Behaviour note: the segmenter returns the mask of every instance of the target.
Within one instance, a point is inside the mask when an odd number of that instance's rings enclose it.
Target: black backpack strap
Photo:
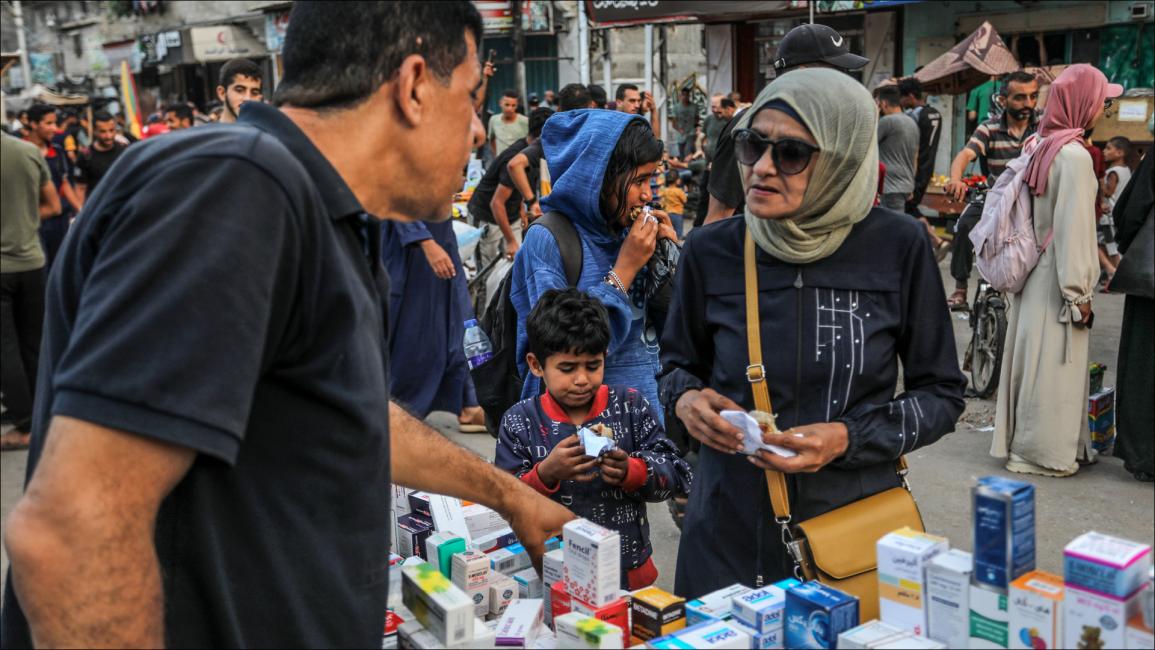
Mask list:
[[[568,218],[559,212],[551,211],[534,221],[530,227],[537,225],[543,226],[551,232],[558,245],[569,286],[576,287],[581,274],[583,263],[581,240],[576,228]]]

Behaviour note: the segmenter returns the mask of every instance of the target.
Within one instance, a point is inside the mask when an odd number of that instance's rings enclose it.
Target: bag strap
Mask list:
[[[558,211],[551,211],[534,221],[530,226],[537,225],[543,226],[552,233],[558,246],[569,287],[576,287],[580,278],[583,265],[583,258],[580,237],[572,221]]]

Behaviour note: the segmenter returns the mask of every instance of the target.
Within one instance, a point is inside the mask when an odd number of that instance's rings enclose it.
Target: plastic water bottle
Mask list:
[[[490,360],[493,355],[493,347],[488,337],[478,324],[476,319],[465,320],[464,350],[470,369],[475,369]]]

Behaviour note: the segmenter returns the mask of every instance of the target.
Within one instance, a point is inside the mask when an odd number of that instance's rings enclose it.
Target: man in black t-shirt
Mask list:
[[[548,172],[543,163],[544,155],[540,138],[536,139],[509,161],[499,180],[500,184],[517,189],[523,197],[527,212],[527,220],[531,221],[542,215],[538,201],[550,188]],[[557,100],[557,112],[597,107],[592,88],[576,83],[566,85],[559,93]],[[536,170],[536,176],[531,180],[529,170]],[[531,115],[531,133],[533,123]]]
[[[116,141],[117,130],[114,118],[109,113],[101,111],[95,114],[93,122],[94,130],[94,141],[89,150],[81,155],[77,163],[77,190],[83,203],[127,147]]]
[[[468,208],[475,225],[484,229],[478,246],[481,268],[485,268],[495,259],[502,256],[512,259],[520,246],[521,236],[520,201],[509,200],[501,206],[505,210],[497,210],[501,218],[500,223],[493,207],[493,200],[500,178],[501,171],[505,169],[510,159],[528,145],[529,136],[518,140],[500,153],[488,167],[475,189],[468,203]]]
[[[485,136],[472,107],[480,83],[481,17],[472,2],[333,3],[294,1],[283,46],[284,74],[272,105],[247,101],[235,127],[190,129],[131,146],[111,169],[63,248],[49,283],[26,489],[5,523],[4,536],[11,564],[5,587],[1,647],[376,647],[388,601],[391,483],[494,507],[536,560],[572,514],[516,478],[447,440],[388,400],[388,282],[380,258],[380,219],[439,221],[448,215],[471,151]]]

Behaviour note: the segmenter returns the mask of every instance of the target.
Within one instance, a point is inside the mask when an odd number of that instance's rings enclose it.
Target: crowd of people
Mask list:
[[[579,515],[621,532],[622,588],[637,589],[657,581],[645,503],[670,501],[682,527],[674,591],[690,598],[736,582],[759,586],[793,575],[797,560],[776,530],[766,478],[782,473],[794,519],[806,520],[903,484],[901,458],[952,433],[966,404],[949,309],[967,302],[978,210],[964,213],[949,244],[921,218],[943,122],[912,78],[869,91],[847,73],[868,64],[830,27],[806,24],[785,35],[774,62],[776,77],[749,104],[736,94],[712,96],[704,121],[689,91],[680,92],[665,139],[653,95],[640,87],[571,84],[527,99],[505,90],[487,120],[483,110],[495,66],[478,58],[482,21],[472,2],[342,4],[295,1],[283,49],[284,75],[267,103],[258,68],[240,59],[221,68],[219,125],[203,127],[187,103],[168,104],[155,120],[170,132],[137,145],[109,113],[75,130],[52,107],[33,105],[3,144],[3,401],[14,424],[5,448],[30,447],[26,491],[4,527],[11,567],[4,594],[3,645],[371,646],[379,642],[385,605],[391,483],[474,501],[500,512],[535,559],[565,522]],[[1151,227],[1150,155],[1133,175],[1131,143],[1113,138],[1096,175],[1087,136],[1120,89],[1090,65],[1074,65],[1053,82],[1045,113],[1037,114],[1038,81],[1021,71],[1000,80],[997,118],[981,123],[953,163],[946,191],[962,200],[966,167],[979,160],[992,182],[1023,154],[1041,257],[1011,307],[992,452],[1012,471],[1066,477],[1093,460],[1086,415],[1089,336],[1098,275],[1123,277],[1127,252]],[[1137,479],[1152,480],[1152,298],[1127,295],[1119,373],[1119,454]],[[485,166],[465,210],[481,232],[475,260],[462,260],[449,213],[473,158]],[[761,441],[792,453],[744,452],[743,434],[721,412],[755,410],[755,387],[773,396],[773,415]],[[460,448],[421,422],[433,410],[455,413],[463,431],[490,432],[496,439],[492,464]],[[515,399],[484,411],[473,377],[501,354],[516,367]],[[511,347],[476,356],[466,352],[466,329],[478,318]],[[504,289],[478,303],[467,284],[466,261],[480,274],[504,266]],[[614,440],[613,451],[586,456],[580,437],[591,430]],[[948,298],[938,268],[948,252],[957,289]]]

